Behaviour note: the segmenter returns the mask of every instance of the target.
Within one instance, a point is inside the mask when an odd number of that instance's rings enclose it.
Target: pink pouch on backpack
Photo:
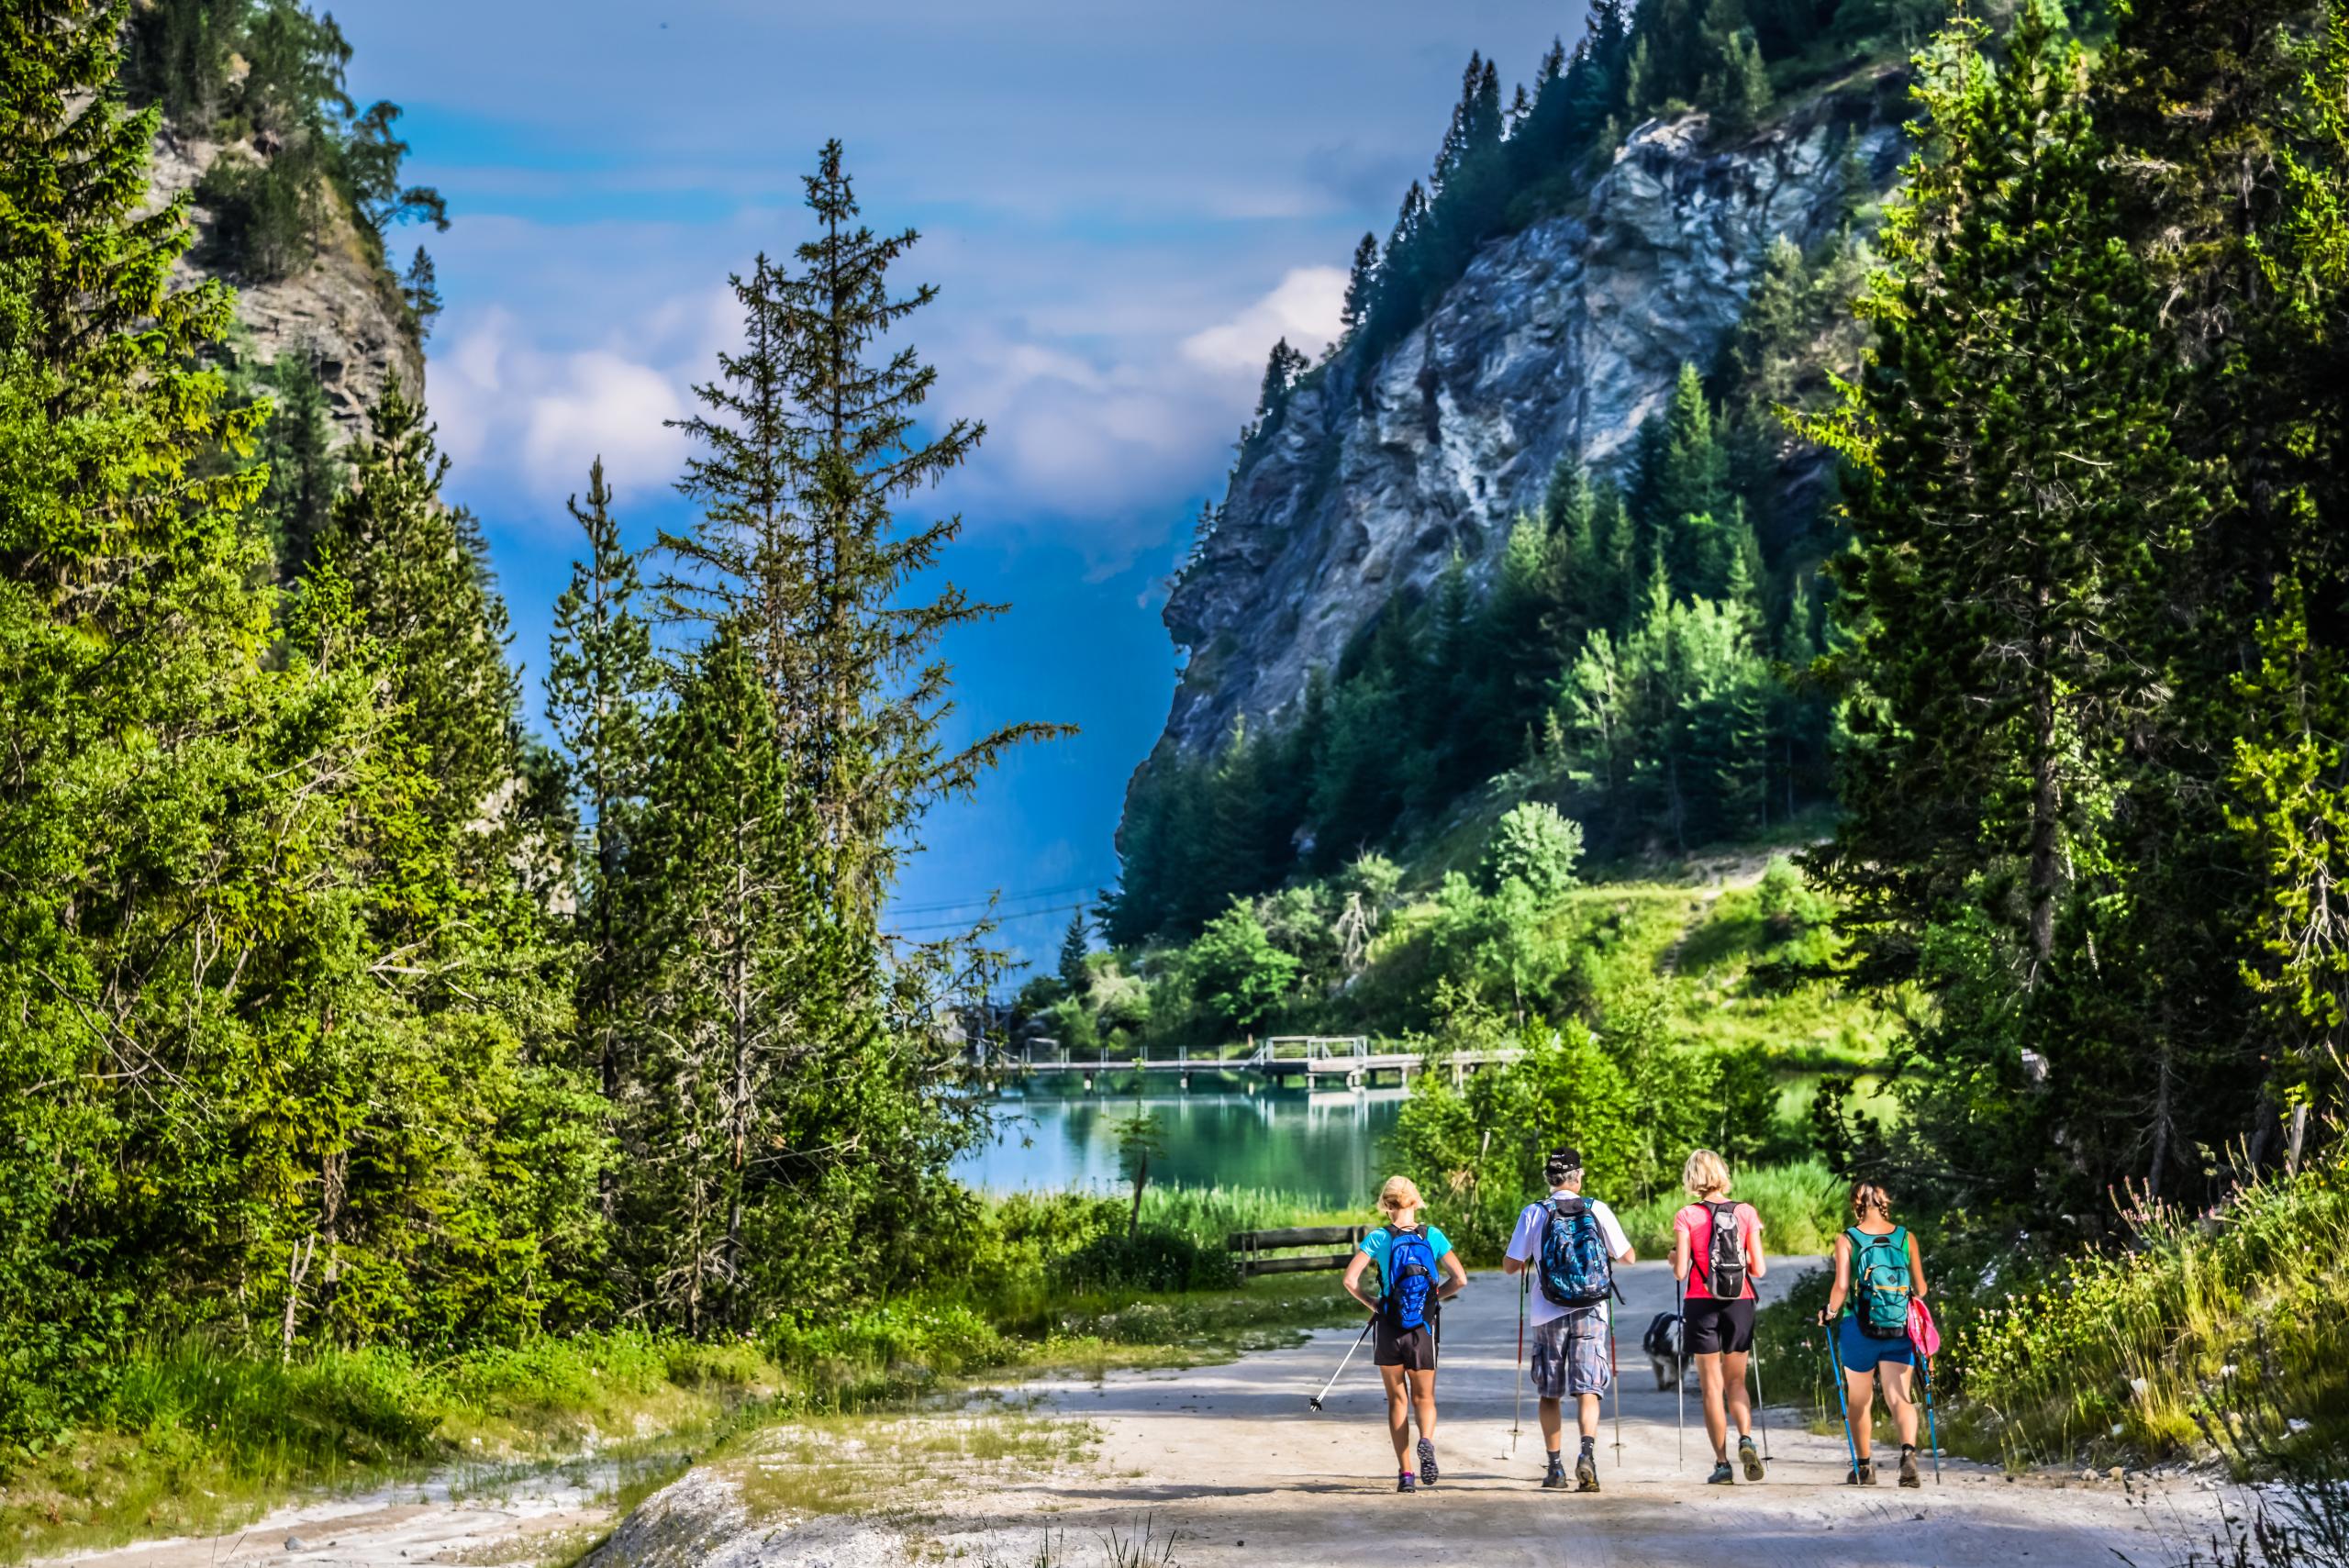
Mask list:
[[[1941,1338],[1930,1310],[1922,1299],[1911,1298],[1908,1311],[1908,1335],[1916,1351],[1929,1359],[1937,1354],[1941,1347]]]

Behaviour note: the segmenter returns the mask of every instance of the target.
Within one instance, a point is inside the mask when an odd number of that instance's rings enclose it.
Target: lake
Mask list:
[[[1238,1074],[1199,1075],[1189,1092],[1155,1074],[1138,1095],[1131,1074],[1107,1079],[1102,1093],[1039,1086],[1006,1089],[996,1103],[996,1123],[994,1140],[956,1164],[957,1178],[988,1192],[1120,1186],[1115,1125],[1140,1108],[1158,1118],[1166,1153],[1152,1162],[1152,1181],[1177,1185],[1272,1188],[1339,1206],[1369,1204],[1386,1175],[1384,1147],[1405,1095],[1399,1088],[1321,1093],[1271,1087]]]

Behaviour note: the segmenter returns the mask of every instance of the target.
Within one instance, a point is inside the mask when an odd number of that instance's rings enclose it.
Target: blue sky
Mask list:
[[[1334,328],[1344,265],[1364,229],[1386,233],[1404,187],[1431,160],[1471,48],[1497,56],[1506,83],[1528,79],[1553,35],[1579,36],[1582,1],[1206,0],[1151,6],[1052,0],[818,6],[716,0],[358,0],[334,10],[353,45],[352,95],[403,104],[412,177],[442,190],[455,223],[446,235],[395,233],[399,255],[423,238],[434,251],[447,307],[429,347],[430,404],[455,466],[448,491],[484,518],[531,680],[544,666],[549,608],[566,578],[575,538],[562,504],[601,452],[632,539],[688,520],[671,487],[685,449],[661,421],[680,415],[735,332],[726,276],[805,236],[798,180],[827,137],[841,137],[869,222],[923,231],[905,276],[943,291],[906,334],[941,372],[937,411],[985,418],[991,433],[974,464],[935,499],[967,527],[950,575],[1013,612],[954,638],[962,734],[1019,718],[1075,722],[1083,736],[1017,757],[974,802],[941,808],[904,887],[899,919],[908,929],[952,918],[996,889],[1007,896],[1006,944],[1049,954],[1072,902],[1115,878],[1112,835],[1126,779],[1161,730],[1176,660],[1157,618],[1163,586],[1202,501],[1219,490],[1273,340],[1316,349]]]

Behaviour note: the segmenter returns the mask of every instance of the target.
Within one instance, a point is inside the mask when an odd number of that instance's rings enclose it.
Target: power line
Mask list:
[[[1089,907],[1086,903],[1077,902],[1003,915],[974,915],[969,918],[932,922],[891,928],[891,934],[897,935],[948,929],[967,929],[985,919],[1000,926]]]
[[[983,906],[990,903],[1018,903],[1039,897],[1061,896],[1072,894],[1094,892],[1097,886],[1097,882],[1085,881],[1052,887],[1037,888],[1012,895],[992,895],[926,904],[892,906],[894,912],[907,914],[935,913]]]

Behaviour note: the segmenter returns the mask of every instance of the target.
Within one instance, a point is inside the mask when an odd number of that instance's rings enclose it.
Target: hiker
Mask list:
[[[1364,1237],[1342,1278],[1343,1289],[1375,1316],[1374,1360],[1385,1385],[1390,1437],[1398,1466],[1397,1492],[1437,1484],[1440,1470],[1432,1440],[1437,1420],[1434,1389],[1441,1304],[1467,1285],[1465,1271],[1442,1230],[1421,1223],[1422,1196],[1409,1177],[1396,1175],[1384,1184],[1376,1203],[1386,1222]],[[1366,1267],[1377,1266],[1383,1292],[1377,1300],[1364,1294],[1360,1283]],[[1409,1422],[1415,1407],[1418,1419],[1417,1470],[1413,1470],[1408,1447]]]
[[[1683,1185],[1693,1200],[1675,1213],[1673,1267],[1683,1289],[1683,1349],[1698,1372],[1705,1424],[1717,1459],[1708,1485],[1731,1485],[1735,1477],[1728,1451],[1728,1431],[1733,1419],[1738,1437],[1737,1456],[1747,1482],[1764,1480],[1765,1464],[1753,1440],[1753,1414],[1746,1379],[1757,1307],[1756,1282],[1766,1276],[1760,1217],[1752,1205],[1731,1200],[1731,1177],[1726,1162],[1715,1151],[1699,1149],[1684,1164]]]
[[[1537,1288],[1527,1293],[1534,1340],[1531,1371],[1548,1460],[1542,1487],[1561,1490],[1566,1484],[1562,1457],[1564,1398],[1576,1400],[1580,1446],[1575,1468],[1575,1491],[1599,1491],[1595,1449],[1602,1397],[1611,1385],[1613,1265],[1636,1261],[1629,1239],[1607,1204],[1583,1195],[1583,1159],[1576,1150],[1567,1145],[1550,1153],[1544,1175],[1552,1189],[1549,1198],[1528,1205],[1519,1218],[1502,1264],[1508,1275],[1532,1274]]]
[[[1835,1240],[1833,1283],[1820,1324],[1836,1323],[1835,1351],[1847,1389],[1846,1431],[1852,1446],[1853,1466],[1846,1484],[1874,1486],[1876,1478],[1871,1453],[1874,1392],[1880,1377],[1901,1444],[1898,1485],[1910,1489],[1921,1485],[1916,1457],[1918,1409],[1909,1386],[1917,1354],[1909,1334],[1909,1305],[1926,1296],[1926,1282],[1916,1238],[1892,1220],[1888,1191],[1872,1181],[1855,1184],[1850,1201],[1853,1222]]]

